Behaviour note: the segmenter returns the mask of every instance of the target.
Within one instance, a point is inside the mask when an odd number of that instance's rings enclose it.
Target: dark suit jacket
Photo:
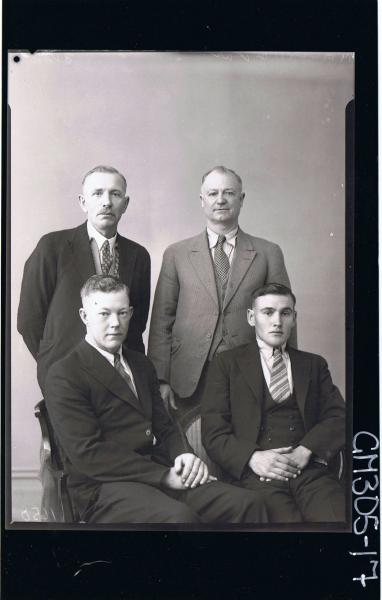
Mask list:
[[[207,233],[204,231],[198,236],[178,242],[166,249],[156,289],[151,319],[148,353],[155,366],[159,379],[170,384],[177,394],[182,397],[188,397],[193,393],[199,381],[202,370],[209,354],[219,316],[219,307],[214,270],[208,245]],[[254,290],[269,282],[275,282],[290,286],[281,249],[275,244],[266,240],[248,235],[239,229],[235,251],[223,307],[225,326],[229,343],[233,348],[255,339],[255,331],[247,322],[246,312],[251,303],[251,296]]]
[[[67,354],[85,335],[85,329],[77,311],[81,308],[80,290],[85,281],[96,272],[87,231],[86,222],[77,228],[49,233],[41,238],[37,246],[25,264],[18,314],[17,327],[30,351],[37,361],[38,380],[42,389],[49,366]],[[150,300],[150,257],[145,248],[130,240],[119,235],[117,239],[120,259],[120,279],[130,287],[130,301],[134,309],[126,342],[127,347],[144,352],[142,337],[146,324]]]
[[[235,479],[239,480],[245,475],[248,462],[253,452],[260,449],[257,443],[262,416],[263,385],[266,385],[263,375],[259,350],[256,342],[220,354],[212,361],[202,405],[202,435],[203,443],[212,460],[216,462]],[[338,389],[333,385],[326,361],[318,355],[300,351],[289,347],[295,396],[303,418],[306,433],[300,443],[309,449],[317,456],[328,461],[345,445],[345,404]]]
[[[144,355],[133,351],[123,352],[132,371],[139,399],[131,392],[124,380],[101,354],[83,340],[70,354],[51,367],[46,378],[46,404],[53,427],[63,450],[66,470],[69,475],[68,482],[76,504],[81,514],[102,483],[109,482],[137,482],[159,487],[163,476],[178,455],[193,450],[185,444],[166,413],[159,391],[159,384],[152,364]],[[163,465],[151,459],[152,454],[160,454]],[[154,435],[158,444],[153,447]]]

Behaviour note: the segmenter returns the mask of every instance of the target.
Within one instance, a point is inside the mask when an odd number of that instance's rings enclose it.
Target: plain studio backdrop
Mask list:
[[[40,430],[32,408],[42,398],[36,379],[36,366],[15,326],[24,263],[44,233],[77,226],[86,219],[77,202],[83,175],[97,164],[112,165],[126,175],[130,204],[118,227],[121,234],[146,246],[152,258],[152,298],[165,248],[173,242],[198,234],[206,225],[199,198],[201,176],[215,165],[224,165],[240,173],[246,195],[239,225],[246,232],[280,244],[297,301],[299,348],[325,356],[335,382],[345,395],[345,109],[355,90],[353,54],[205,53],[18,53],[19,62],[14,62],[15,54],[9,55],[9,101],[11,112],[11,421],[12,472],[15,478],[35,477],[39,466]]]

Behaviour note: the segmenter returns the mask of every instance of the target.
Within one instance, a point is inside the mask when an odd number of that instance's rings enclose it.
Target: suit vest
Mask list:
[[[220,278],[217,273],[215,264],[211,255],[211,258],[215,276],[215,282],[219,305],[219,318],[214,333],[208,358],[209,361],[214,357],[215,353],[227,350],[231,347],[228,340],[228,333],[225,326],[225,316],[223,310],[224,297],[225,297],[227,286],[231,271],[230,269],[227,279],[222,283]]]
[[[299,409],[294,393],[281,403],[276,403],[272,398],[263,375],[263,391],[262,418],[260,430],[257,442],[263,451],[274,448],[298,445],[305,434],[305,430],[302,416]]]

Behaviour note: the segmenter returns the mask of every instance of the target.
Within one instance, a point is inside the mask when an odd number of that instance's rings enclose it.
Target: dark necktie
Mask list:
[[[284,362],[280,348],[275,348],[273,355],[274,359],[271,374],[269,389],[271,396],[276,403],[280,403],[287,399],[290,395],[290,390],[287,369],[285,362]]]
[[[217,244],[215,248],[214,257],[214,262],[217,274],[222,282],[226,280],[229,272],[230,266],[229,259],[225,252],[224,253],[223,245],[226,239],[225,235],[219,235],[218,238]]]
[[[113,259],[110,250],[109,240],[105,240],[101,247],[101,266],[103,275],[108,275],[113,262]]]
[[[117,371],[127,384],[130,389],[134,395],[136,397],[138,396],[137,395],[132,382],[131,378],[127,372],[125,370],[121,362],[119,353],[114,354],[114,364],[115,368]]]

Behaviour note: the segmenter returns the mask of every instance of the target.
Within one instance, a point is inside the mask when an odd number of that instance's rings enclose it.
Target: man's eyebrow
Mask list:
[[[223,188],[223,191],[234,191],[234,188],[232,187],[226,187],[228,188]],[[207,192],[216,191],[218,191],[218,188],[207,188]]]
[[[265,307],[263,307],[259,310],[280,310],[281,312],[284,311],[293,311],[293,309],[291,307],[287,306],[288,307],[283,307],[280,309],[274,308],[276,307],[267,306]]]

